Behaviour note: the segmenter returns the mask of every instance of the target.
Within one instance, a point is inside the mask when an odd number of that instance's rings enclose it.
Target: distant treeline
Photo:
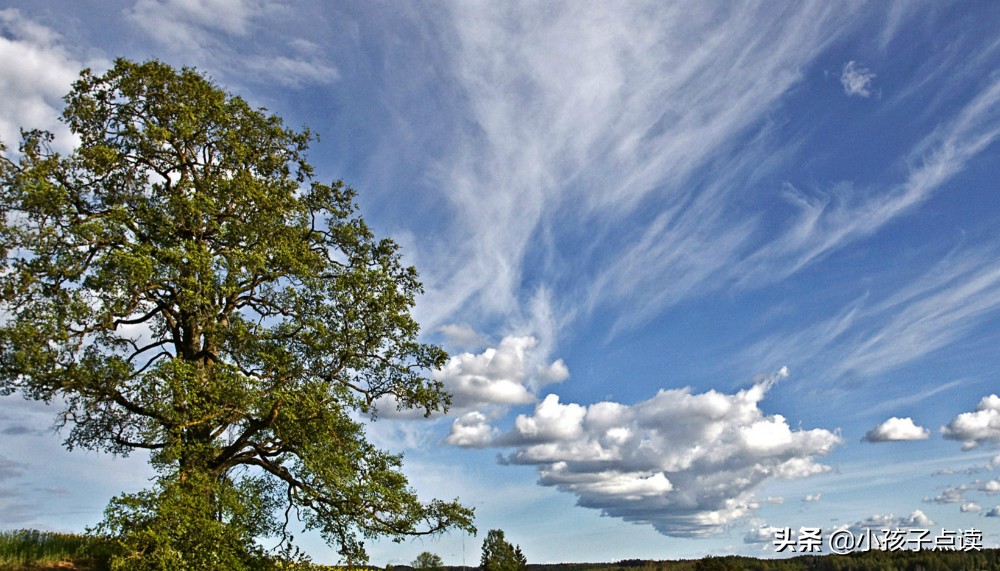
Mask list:
[[[709,557],[699,560],[658,561],[629,559],[614,563],[574,564],[529,564],[526,571],[959,571],[1000,570],[1000,549],[984,549],[980,551],[878,551],[857,552],[845,555],[807,555],[778,559],[764,559],[742,556]],[[452,567],[447,571],[460,571],[462,567]]]

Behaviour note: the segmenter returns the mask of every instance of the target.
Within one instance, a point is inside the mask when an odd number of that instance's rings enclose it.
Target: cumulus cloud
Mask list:
[[[978,488],[980,491],[984,491],[990,493],[995,493],[1000,492],[1000,479],[996,479],[994,480],[990,480],[983,482],[977,480]]]
[[[1000,444],[1000,397],[994,394],[982,399],[978,404],[975,411],[960,414],[946,426],[940,429],[945,438],[961,441],[963,450],[970,450],[984,443]]]
[[[854,61],[850,61],[845,64],[842,72],[840,80],[846,95],[851,96],[858,96],[868,98],[871,94],[871,84],[876,75],[867,68]]]
[[[25,17],[16,9],[0,10],[0,98],[4,103],[0,110],[0,139],[15,151],[20,138],[19,128],[40,128],[56,133],[58,150],[67,150],[72,146],[67,129],[57,120],[63,106],[61,99],[67,92],[85,64],[75,58],[63,44],[61,36],[52,30]]]
[[[973,502],[969,502],[964,504],[960,507],[960,511],[964,513],[977,512],[981,511],[983,509],[980,505]]]
[[[442,369],[434,373],[435,379],[441,381],[453,397],[453,407],[460,411],[494,405],[504,406],[530,404],[537,400],[533,391],[544,385],[564,381],[569,375],[568,369],[561,359],[546,364],[542,356],[535,351],[539,341],[532,336],[507,336],[495,347],[488,348],[479,354],[463,353],[451,357]]]
[[[471,411],[461,416],[453,422],[450,435],[446,439],[447,443],[455,446],[468,447],[482,447],[489,446],[500,433],[499,429],[492,427],[484,414],[477,411]]]
[[[803,499],[803,501],[808,503],[821,501],[822,496],[821,492],[814,494],[807,494]]]
[[[533,414],[518,415],[511,430],[495,438],[493,445],[515,448],[502,459],[507,463],[537,466],[540,484],[576,495],[580,506],[601,510],[602,514],[635,523],[649,524],[665,535],[688,537],[705,536],[752,512],[759,505],[753,494],[763,482],[777,478],[800,478],[828,470],[814,459],[827,453],[842,440],[838,434],[824,429],[793,430],[782,415],[765,415],[757,405],[777,380],[788,373],[784,370],[732,395],[713,390],[695,395],[690,388],[660,390],[653,398],[631,405],[605,401],[587,406],[562,402],[552,394],[536,405]]]
[[[912,419],[908,417],[904,418],[892,417],[866,433],[862,441],[874,443],[881,442],[925,440],[929,438],[930,432],[928,429],[915,425]]]
[[[940,495],[931,498],[926,496],[923,501],[927,503],[949,504],[967,502],[964,496],[964,492],[968,489],[968,485],[962,484],[963,485],[949,487],[945,488]]]
[[[454,422],[448,442],[463,446],[482,446],[488,443],[487,437],[494,434],[488,423],[505,413],[512,406],[531,404],[537,402],[537,393],[542,387],[563,381],[569,377],[569,371],[562,358],[549,362],[545,354],[546,349],[534,336],[506,336],[501,342],[478,353],[468,352],[452,355],[441,369],[432,372],[432,377],[441,383],[453,400],[448,414],[460,416]],[[389,418],[415,419],[425,417],[422,410],[399,409],[395,397],[386,394],[375,402],[379,415]]]

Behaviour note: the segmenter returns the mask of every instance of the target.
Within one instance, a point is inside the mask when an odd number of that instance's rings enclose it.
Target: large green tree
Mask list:
[[[453,502],[420,503],[401,472],[401,459],[367,443],[362,422],[383,401],[430,412],[447,408],[449,397],[426,372],[442,365],[446,356],[440,348],[421,343],[410,310],[421,287],[414,269],[403,265],[394,242],[377,238],[356,212],[353,191],[341,183],[316,183],[304,156],[312,134],[287,129],[280,119],[227,94],[195,70],[120,60],[105,74],[84,71],[67,96],[63,119],[76,138],[74,150],[64,156],[54,151],[50,132],[25,131],[17,153],[0,145],[0,392],[63,404],[67,446],[124,454],[146,449],[159,475],[153,489],[114,499],[101,529],[118,539],[125,550],[119,566],[141,568],[240,568],[258,537],[277,534],[288,540],[288,519],[298,515],[352,561],[364,559],[363,538],[385,536],[397,539],[456,527],[472,531],[472,510]]]
[[[527,561],[521,550],[520,546],[515,546],[506,541],[503,530],[494,529],[489,531],[483,544],[480,567],[481,571],[524,571],[527,565]]]
[[[444,564],[442,559],[439,555],[425,551],[420,553],[412,563],[412,567],[418,570],[425,571],[440,571],[444,569]]]

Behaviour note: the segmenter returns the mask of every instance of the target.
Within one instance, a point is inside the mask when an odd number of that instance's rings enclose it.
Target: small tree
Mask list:
[[[444,568],[443,561],[439,555],[427,551],[420,553],[412,563],[412,566],[416,569],[431,571],[438,571]]]
[[[414,268],[403,266],[394,242],[377,238],[355,211],[354,191],[340,183],[316,183],[304,156],[312,135],[284,128],[281,120],[228,95],[192,69],[177,70],[156,61],[139,64],[121,60],[103,76],[84,71],[67,97],[63,119],[80,143],[67,157],[52,151],[50,132],[28,131],[14,156],[0,146],[0,394],[22,393],[26,398],[66,403],[60,422],[70,427],[65,445],[125,454],[147,450],[158,475],[152,490],[115,498],[99,531],[116,539],[124,551],[116,567],[151,569],[244,569],[256,559],[255,537],[279,534],[288,548],[287,517],[296,513],[340,550],[349,563],[365,561],[363,538],[437,533],[455,527],[474,532],[471,510],[453,502],[420,503],[401,472],[401,458],[370,445],[358,417],[375,413],[378,399],[389,396],[402,408],[445,410],[450,398],[425,372],[444,364],[442,349],[417,342],[418,327],[409,312],[421,287]]]
[[[480,568],[484,571],[523,571],[527,564],[526,560],[519,546],[516,547],[506,541],[502,530],[490,530],[483,544]]]

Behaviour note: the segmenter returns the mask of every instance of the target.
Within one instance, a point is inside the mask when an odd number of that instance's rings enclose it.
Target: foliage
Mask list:
[[[396,540],[458,527],[472,532],[472,510],[453,502],[420,503],[401,472],[401,459],[367,443],[361,418],[375,415],[382,402],[431,412],[448,408],[449,396],[424,373],[445,363],[442,349],[417,342],[418,326],[409,314],[421,286],[414,268],[403,266],[394,242],[377,238],[356,212],[353,190],[340,183],[315,183],[305,155],[312,134],[288,130],[280,120],[223,91],[192,69],[177,70],[155,61],[138,64],[122,60],[102,76],[85,70],[67,97],[63,119],[80,144],[66,157],[54,151],[50,132],[24,131],[18,153],[0,152],[0,393],[65,404],[60,423],[69,427],[65,445],[122,454],[144,449],[159,475],[154,489],[114,499],[98,531],[115,540],[127,554],[114,564],[121,569],[244,569],[258,552],[254,538],[277,535],[289,549],[288,521],[296,515],[322,534],[350,563],[365,561],[363,539],[385,535]]]
[[[420,553],[412,563],[413,567],[418,570],[437,571],[444,569],[444,564],[442,559],[439,555],[426,551],[421,553]]]
[[[504,531],[495,529],[489,531],[482,547],[482,553],[480,567],[482,571],[524,571],[527,562],[518,544],[517,548],[505,540]]]

